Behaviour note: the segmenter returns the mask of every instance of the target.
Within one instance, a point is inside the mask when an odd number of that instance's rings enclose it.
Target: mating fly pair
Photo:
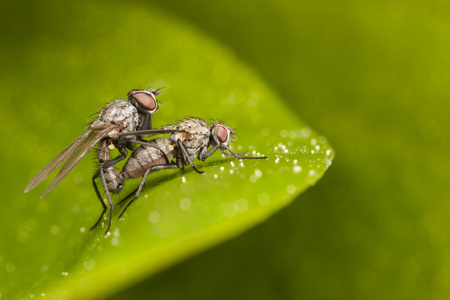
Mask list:
[[[95,182],[96,178],[100,177],[108,199],[110,209],[109,218],[106,234],[108,234],[111,224],[113,205],[110,193],[119,193],[123,188],[125,180],[143,177],[134,197],[120,214],[119,219],[130,205],[137,199],[149,174],[159,170],[178,168],[185,165],[191,165],[196,172],[203,173],[196,168],[193,160],[196,156],[203,161],[219,149],[225,156],[233,156],[239,159],[264,159],[268,157],[244,157],[232,151],[229,145],[231,140],[235,138],[234,130],[221,122],[214,122],[211,126],[205,121],[199,118],[190,118],[182,120],[178,124],[158,129],[151,129],[151,116],[158,108],[155,96],[160,95],[156,90],[148,90],[133,90],[128,93],[128,101],[119,100],[109,103],[101,112],[97,121],[74,142],[62,152],[46,166],[30,181],[25,190],[27,192],[39,184],[61,165],[63,166],[41,198],[51,191],[96,144],[98,144],[98,155],[99,170],[93,175],[93,183],[98,197],[103,207],[100,217],[92,228],[96,226],[102,219],[107,207]],[[121,173],[114,167],[116,163],[126,158],[128,150],[134,150],[134,144],[142,144],[131,153]],[[141,137],[170,133],[169,139],[159,138],[144,142]],[[116,147],[122,155],[110,160],[109,150]]]
[[[116,100],[109,103],[102,109],[97,118],[84,133],[46,165],[27,185],[24,192],[28,192],[34,188],[56,170],[61,167],[60,171],[40,198],[43,198],[57,186],[86,154],[99,144],[99,155],[107,152],[109,157],[109,149],[117,148],[121,155],[110,161],[110,159],[102,168],[109,167],[126,158],[129,150],[134,150],[134,144],[142,142],[136,135],[118,135],[121,133],[129,133],[138,130],[147,130],[152,128],[151,115],[157,110],[158,106],[155,96],[159,95],[158,91],[151,89],[146,90],[133,90],[128,93],[127,100]]]

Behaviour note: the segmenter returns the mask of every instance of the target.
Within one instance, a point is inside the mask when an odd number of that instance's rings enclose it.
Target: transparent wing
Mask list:
[[[91,151],[94,146],[111,131],[114,127],[97,132],[93,131],[92,130],[80,144],[67,159],[63,166],[59,172],[53,180],[45,192],[42,194],[41,199],[44,197],[59,184],[76,165],[87,153]]]
[[[90,130],[87,130],[71,144],[66,148],[51,161],[31,180],[25,188],[24,192],[28,192],[35,187],[44,180],[66,160],[69,155],[74,152],[74,150],[94,131]]]
[[[83,149],[89,148],[88,153],[99,140],[99,136],[103,137],[115,127],[113,127],[97,132],[91,129],[87,130],[71,144],[66,148],[51,161],[29,182],[24,191],[24,192],[28,192],[35,187],[49,176],[53,172],[63,164],[73,160],[73,158],[77,158],[79,154],[83,152]],[[82,157],[80,157],[75,164],[79,161]]]

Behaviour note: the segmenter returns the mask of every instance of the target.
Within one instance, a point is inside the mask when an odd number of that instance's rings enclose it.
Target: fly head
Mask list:
[[[129,92],[127,97],[129,102],[133,104],[137,108],[140,113],[147,114],[153,114],[158,108],[158,104],[155,97],[160,95],[160,93],[150,88],[151,89],[145,90],[134,89]]]
[[[231,140],[236,138],[236,136],[233,129],[225,124],[217,121],[212,124],[210,132],[210,144],[213,146],[217,146],[222,150],[226,150],[230,144]]]

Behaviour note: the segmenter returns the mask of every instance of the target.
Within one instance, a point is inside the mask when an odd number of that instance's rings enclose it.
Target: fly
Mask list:
[[[159,92],[150,88],[147,90],[133,90],[128,93],[127,100],[118,100],[108,103],[101,111],[96,121],[92,123],[86,131],[51,161],[29,182],[24,191],[26,193],[34,188],[44,180],[52,173],[61,166],[62,167],[47,189],[40,198],[44,197],[58,185],[85,155],[92,150],[93,146],[106,139],[111,139],[110,149],[115,147],[120,151],[121,155],[103,165],[104,169],[126,158],[128,152],[127,149],[132,150],[137,139],[136,135],[119,135],[119,133],[129,133],[139,130],[151,129],[151,115],[157,110],[158,106],[155,96],[159,96]]]
[[[120,190],[114,189],[109,189],[108,183],[104,181],[103,184],[106,191],[114,193],[121,190],[125,181],[129,179],[134,179],[142,177],[141,183],[136,191],[134,198],[130,201],[121,213],[118,219],[120,219],[127,209],[139,196],[149,174],[159,170],[170,169],[175,169],[185,165],[190,165],[197,173],[204,173],[196,168],[193,160],[196,156],[203,161],[219,150],[226,156],[233,156],[239,159],[267,159],[267,157],[249,157],[234,152],[230,147],[231,140],[237,138],[232,128],[221,122],[215,122],[210,126],[205,120],[198,118],[189,118],[181,121],[176,125],[173,125],[160,129],[133,132],[128,134],[143,136],[172,132],[168,139],[160,138],[154,139],[136,148],[125,164],[122,171],[119,175],[114,171],[115,176],[119,177],[118,182],[120,181]],[[118,135],[125,135],[125,132]],[[213,147],[208,150],[211,145]],[[104,211],[100,218],[104,215]]]
[[[200,118],[187,118],[180,121],[178,124],[152,130],[142,130],[130,133],[127,135],[134,135],[145,136],[172,132],[168,139],[178,146],[179,150],[183,155],[183,164],[192,166],[195,171],[199,173],[205,173],[198,170],[193,162],[196,156],[200,160],[204,161],[219,149],[225,156],[233,156],[238,159],[267,159],[267,157],[257,157],[241,156],[247,152],[237,154],[230,147],[231,140],[236,138],[236,134],[232,128],[219,121],[213,122],[211,126],[204,120]],[[121,133],[120,136],[127,134]],[[211,145],[213,147],[208,150]]]

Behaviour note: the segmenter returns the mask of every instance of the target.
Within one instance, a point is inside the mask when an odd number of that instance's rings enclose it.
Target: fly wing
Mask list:
[[[88,129],[79,137],[71,144],[66,148],[51,161],[29,182],[24,191],[25,193],[28,192],[35,187],[44,180],[54,171],[64,163],[70,155],[76,151],[83,142],[91,136],[94,131],[90,129]]]
[[[160,128],[162,129],[157,129],[141,130],[130,132],[126,132],[118,133],[117,136],[150,136],[162,134],[167,134],[177,132],[182,132],[182,131],[174,129],[166,128]]]
[[[53,180],[47,189],[40,198],[42,199],[44,197],[66,177],[67,175],[86,154],[91,151],[94,146],[110,132],[116,127],[114,126],[97,132],[90,130],[86,136],[80,141],[78,146],[73,148],[70,155],[66,156],[65,162],[63,166],[59,172]]]

